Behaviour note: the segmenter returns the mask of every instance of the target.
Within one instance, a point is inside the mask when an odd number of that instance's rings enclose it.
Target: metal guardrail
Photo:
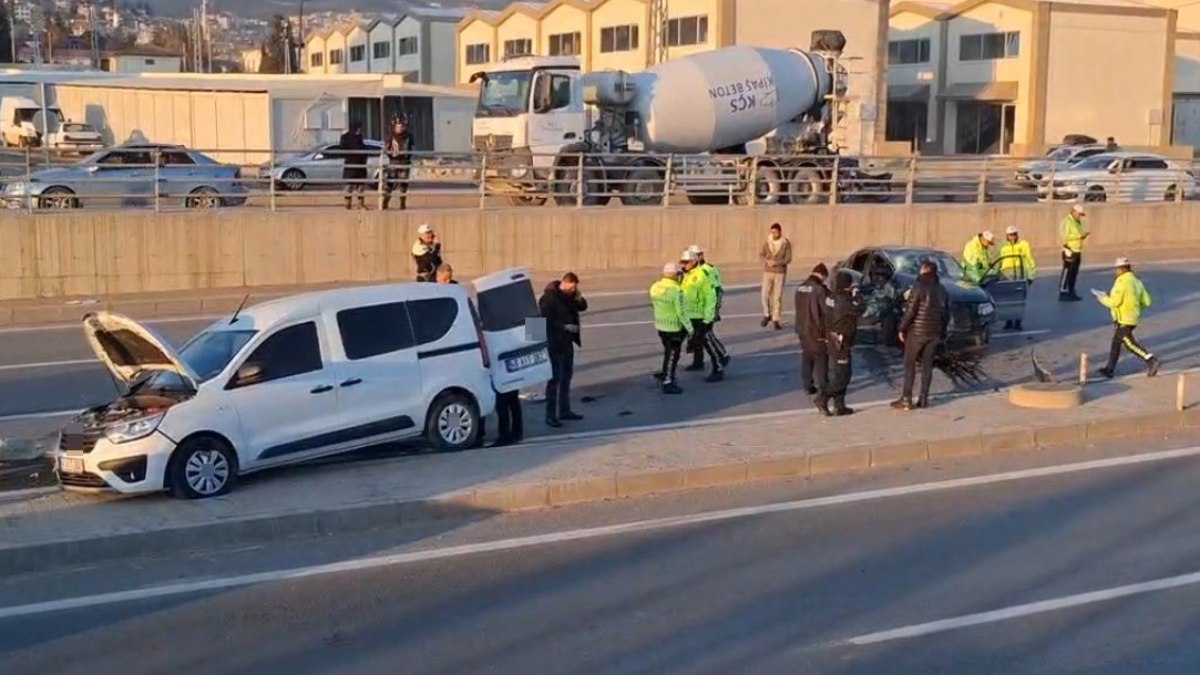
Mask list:
[[[560,207],[596,207],[614,203],[642,207],[693,204],[737,205],[861,203],[894,204],[1020,202],[1057,200],[1182,202],[1197,196],[1192,161],[1173,161],[1172,173],[1105,175],[1077,187],[1051,164],[1033,180],[1021,173],[1022,166],[1045,158],[951,157],[853,158],[832,156],[600,155],[546,155],[413,152],[406,164],[394,164],[377,152],[355,153],[364,157],[363,174],[348,176],[340,158],[253,150],[237,151],[271,156],[264,164],[177,164],[163,158],[174,149],[154,153],[151,163],[107,164],[89,171],[90,162],[42,148],[0,150],[0,197],[6,207],[30,212],[76,208],[138,208],[165,211],[195,208],[263,208],[271,210],[343,206],[398,207],[403,198],[411,208],[487,208],[499,206],[555,204]],[[186,153],[207,155],[231,152],[187,149]]]

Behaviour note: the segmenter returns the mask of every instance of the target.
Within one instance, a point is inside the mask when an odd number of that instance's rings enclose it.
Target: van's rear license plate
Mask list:
[[[545,349],[532,353],[523,355],[505,360],[505,367],[508,372],[516,372],[548,362],[548,353]]]
[[[60,472],[67,474],[80,474],[84,473],[84,464],[82,459],[63,457],[60,460]]]

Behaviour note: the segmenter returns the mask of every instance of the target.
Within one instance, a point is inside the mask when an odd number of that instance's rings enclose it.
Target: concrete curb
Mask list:
[[[895,444],[852,447],[829,453],[806,453],[674,470],[628,473],[568,480],[528,483],[476,490],[427,499],[382,501],[333,510],[283,514],[217,522],[201,525],[26,546],[0,544],[0,575],[9,575],[87,563],[193,551],[218,549],[278,540],[357,533],[441,519],[477,519],[503,513],[715,487],[732,487],[765,480],[802,478],[881,467],[905,465],[972,455],[1049,450],[1115,440],[1171,436],[1176,433],[1200,431],[1200,408],[1191,410],[1122,417],[1109,420]]]

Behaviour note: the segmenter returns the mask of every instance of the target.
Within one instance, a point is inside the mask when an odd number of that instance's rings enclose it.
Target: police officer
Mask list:
[[[999,267],[1004,278],[1010,280],[1026,280],[1031,286],[1036,272],[1036,264],[1029,241],[1021,239],[1018,228],[1009,225],[1006,230],[1006,240],[1000,249]],[[1023,319],[1008,320],[1005,324],[1004,329],[1023,330]]]
[[[795,295],[796,331],[800,342],[802,359],[801,374],[803,384],[809,396],[814,396],[825,389],[828,383],[828,364],[827,333],[825,323],[825,302],[828,296],[826,284],[828,277],[828,270],[824,263],[820,263],[813,269],[811,274],[798,286]]]
[[[1085,241],[1090,234],[1085,225],[1086,213],[1082,204],[1075,204],[1063,221],[1061,226],[1063,243],[1062,255],[1063,267],[1060,279],[1059,302],[1072,302],[1081,300],[1076,291],[1076,284],[1082,262],[1082,251]]]
[[[991,250],[995,245],[995,235],[989,230],[985,230],[971,238],[964,247],[962,263],[965,275],[971,281],[980,282],[986,274],[991,265]]]
[[[834,363],[832,377],[827,388],[817,399],[816,404],[821,413],[827,416],[845,416],[853,414],[854,410],[845,405],[845,398],[852,375],[851,353],[856,337],[858,321],[863,312],[864,306],[862,295],[854,286],[852,276],[843,270],[836,275],[833,294],[826,299],[826,319],[828,347]],[[829,409],[829,402],[833,402],[833,411]]]
[[[682,253],[685,274],[682,283],[686,316],[692,323],[692,348],[696,353],[707,352],[712,364],[712,370],[706,379],[707,382],[718,382],[724,379],[724,360],[721,358],[712,335],[712,330],[716,315],[717,299],[716,289],[709,276],[700,265],[697,255],[690,250]],[[702,356],[696,356],[703,368]]]
[[[693,329],[693,325],[685,310],[684,293],[680,281],[681,272],[677,263],[668,263],[663,267],[662,277],[651,286],[649,293],[654,313],[654,322],[663,346],[663,358],[661,370],[654,375],[660,381],[663,394],[680,394],[683,390],[677,385],[676,374],[684,342]]]
[[[1105,378],[1113,378],[1122,347],[1126,348],[1145,362],[1148,368],[1148,376],[1155,377],[1160,369],[1160,361],[1136,340],[1133,333],[1139,322],[1142,310],[1150,306],[1153,300],[1145,287],[1132,271],[1131,263],[1128,258],[1122,257],[1115,261],[1115,281],[1109,293],[1098,296],[1099,303],[1109,308],[1115,326],[1107,366],[1100,371]]]
[[[698,244],[693,244],[688,249],[688,253],[695,257],[699,268],[703,270],[713,286],[716,296],[715,322],[720,322],[724,291],[722,278],[718,268],[706,262],[704,249]],[[722,368],[726,367],[731,359],[725,346],[716,335],[714,330],[707,333],[720,359]],[[693,349],[694,360],[692,365],[686,369],[690,371],[704,371],[704,354],[702,349]]]

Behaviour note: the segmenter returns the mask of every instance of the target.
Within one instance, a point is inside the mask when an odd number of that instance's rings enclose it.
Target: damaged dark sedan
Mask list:
[[[951,319],[947,339],[948,348],[981,347],[990,341],[993,325],[1023,317],[1029,282],[1023,279],[1008,279],[999,274],[997,262],[978,285],[967,279],[959,262],[950,253],[931,248],[886,246],[861,249],[837,264],[837,269],[849,271],[866,298],[866,309],[860,323],[859,330],[862,341],[892,346],[898,344],[898,325],[904,311],[907,294],[916,281],[921,264],[925,261],[933,262],[937,267],[941,283],[947,291],[951,305]]]

